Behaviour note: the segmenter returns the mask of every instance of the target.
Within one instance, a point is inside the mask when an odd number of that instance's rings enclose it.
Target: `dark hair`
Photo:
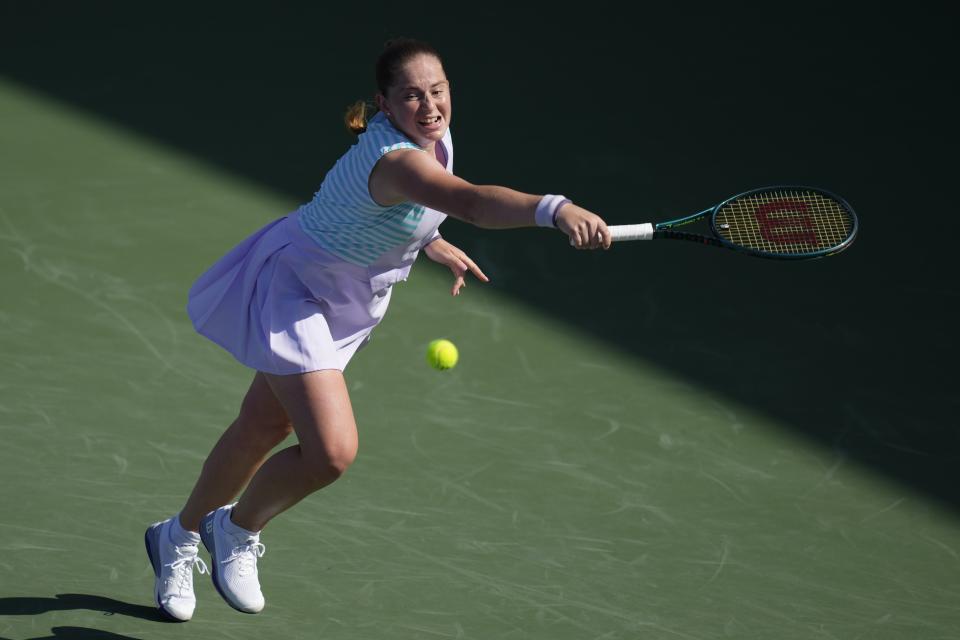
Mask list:
[[[384,48],[377,60],[375,68],[376,81],[378,90],[382,95],[386,96],[388,90],[394,83],[403,66],[411,59],[422,54],[433,56],[443,65],[442,59],[436,50],[429,44],[423,41],[409,38],[397,38],[389,40],[384,44]],[[347,128],[352,132],[358,134],[366,130],[367,126],[367,110],[371,107],[374,114],[377,109],[376,105],[370,105],[367,101],[359,100],[348,107],[344,119]]]

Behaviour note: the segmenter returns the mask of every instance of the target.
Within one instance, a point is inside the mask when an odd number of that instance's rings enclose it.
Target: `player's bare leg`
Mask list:
[[[357,455],[358,437],[351,403],[342,372],[334,369],[287,376],[266,375],[266,379],[290,417],[299,444],[280,451],[269,459],[254,476],[234,510],[233,521],[239,525],[252,530],[261,530],[270,519],[292,506],[311,493],[333,482],[345,472]]]
[[[211,570],[215,587],[228,604],[242,612],[257,613],[266,605],[258,580],[257,561],[266,551],[260,540],[260,531],[274,517],[318,489],[332,482],[345,472],[356,456],[358,440],[353,412],[341,371],[327,370],[286,376],[264,375],[291,421],[300,443],[277,452],[259,467],[237,504],[222,506],[202,518],[200,535],[211,556]]]
[[[188,531],[199,531],[201,518],[215,509],[232,502],[265,461],[270,451],[292,432],[292,427],[284,409],[270,387],[264,374],[257,372],[244,399],[238,416],[223,434],[206,459],[198,479],[180,515],[181,525]]]

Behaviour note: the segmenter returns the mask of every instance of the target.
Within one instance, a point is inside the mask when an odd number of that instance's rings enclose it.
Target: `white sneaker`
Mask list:
[[[155,600],[161,612],[169,618],[180,621],[191,620],[196,604],[196,600],[193,588],[193,568],[196,567],[201,574],[208,572],[207,566],[198,556],[198,548],[197,544],[175,545],[171,539],[170,533],[172,518],[164,521],[155,523],[146,530],[145,537],[146,550],[155,573]]]
[[[223,522],[230,517],[233,505],[227,505],[208,514],[202,519],[200,530],[201,538],[211,557],[213,583],[217,590],[229,605],[243,613],[257,613],[264,609],[265,601],[260,588],[257,569],[257,559],[265,554],[265,547],[259,540],[259,535],[233,535],[224,530]]]

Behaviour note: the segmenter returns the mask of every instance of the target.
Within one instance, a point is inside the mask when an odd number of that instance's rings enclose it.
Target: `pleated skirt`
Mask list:
[[[324,250],[302,231],[295,212],[268,224],[245,239],[204,272],[190,288],[187,311],[196,330],[229,352],[241,363],[253,369],[273,374],[286,375],[326,369],[343,370],[353,356],[369,339],[372,331],[385,315],[393,287],[372,281],[368,269],[346,262]]]

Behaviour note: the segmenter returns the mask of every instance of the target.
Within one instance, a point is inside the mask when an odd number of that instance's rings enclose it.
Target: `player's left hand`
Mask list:
[[[451,269],[455,277],[454,284],[451,291],[452,295],[457,296],[465,283],[465,274],[469,271],[482,282],[489,282],[489,278],[480,269],[463,251],[441,238],[438,238],[424,247],[424,251],[430,259]]]

